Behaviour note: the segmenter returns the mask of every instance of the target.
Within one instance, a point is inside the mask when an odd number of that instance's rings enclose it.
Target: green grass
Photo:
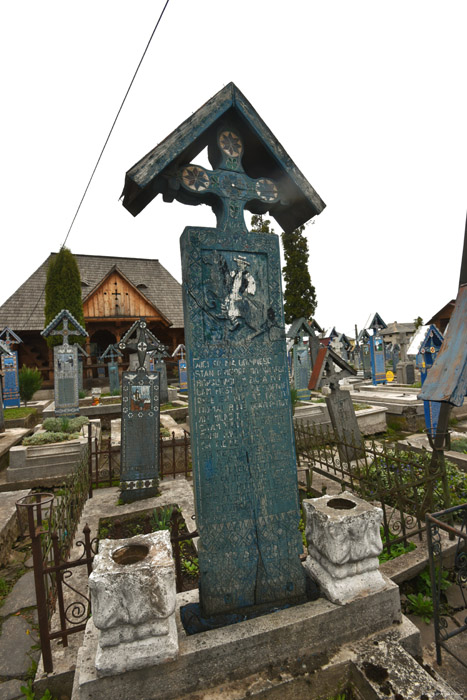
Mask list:
[[[22,407],[18,408],[8,408],[4,409],[4,420],[14,420],[25,417],[29,415],[37,413],[37,409],[32,407]]]
[[[451,442],[451,450],[462,453],[467,454],[467,437],[465,438],[453,439]]]
[[[370,409],[371,407],[370,405],[366,404],[357,403],[353,403],[353,406],[355,411],[362,410]]]
[[[173,409],[180,408],[180,406],[175,405],[171,403],[165,403],[160,406],[160,410],[163,411]]]
[[[392,545],[389,553],[385,548],[379,556],[379,560],[380,564],[384,562],[392,560],[400,556],[416,549],[416,545],[412,542],[409,542],[406,546],[403,542],[399,542],[399,543]],[[382,526],[380,529],[383,546],[386,542],[384,533],[384,529]],[[389,536],[390,541],[395,540],[397,536],[390,533]]]

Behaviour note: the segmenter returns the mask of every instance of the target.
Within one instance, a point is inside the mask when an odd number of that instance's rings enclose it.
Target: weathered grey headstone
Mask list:
[[[396,371],[397,382],[403,384],[413,384],[415,380],[415,376],[414,363],[408,360],[407,352],[408,342],[404,333],[400,333],[398,337],[400,348],[400,359],[397,366]]]
[[[159,471],[159,422],[160,408],[159,385],[159,372],[146,372],[145,365],[148,350],[158,348],[159,342],[147,328],[145,320],[135,322],[124,336],[118,346],[121,351],[130,351],[137,357],[138,365],[137,370],[124,372],[122,376],[122,403],[120,487],[122,501],[126,503],[157,495]]]
[[[339,381],[349,376],[355,375],[356,371],[331,348],[322,347],[318,353],[308,387],[312,390],[322,387],[334,432],[337,438],[337,446],[341,462],[348,463],[365,455],[364,445],[349,391],[340,389]],[[336,374],[335,365],[340,368],[340,372]]]
[[[217,228],[185,228],[181,240],[184,312],[196,511],[199,536],[200,598],[202,613],[207,616],[305,600],[305,579],[299,556],[302,546],[297,527],[299,518],[296,465],[284,327],[278,236],[247,232],[244,217],[244,206],[257,213],[271,212],[287,232],[321,211],[325,206],[239,90],[232,83],[214,97],[127,174],[123,204],[136,214],[160,191],[167,202],[175,198],[187,204],[210,203],[217,217]],[[190,159],[207,145],[212,171],[190,163]]]
[[[63,337],[62,344],[54,347],[54,382],[55,416],[74,416],[79,414],[79,380],[78,353],[77,346],[69,344],[68,339],[70,335],[76,335],[87,336],[86,331],[67,309],[63,309],[48,325],[40,334],[44,337],[58,335]]]

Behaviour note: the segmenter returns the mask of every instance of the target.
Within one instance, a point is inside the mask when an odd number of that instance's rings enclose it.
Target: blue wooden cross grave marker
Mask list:
[[[160,192],[166,201],[176,200],[189,205],[209,204],[217,217],[217,228],[187,227],[181,239],[184,309],[196,516],[199,534],[200,602],[205,616],[305,600],[305,576],[298,556],[303,548],[297,529],[299,518],[296,464],[285,339],[278,236],[248,232],[244,217],[244,209],[259,214],[271,213],[286,232],[294,229],[325,208],[322,201],[240,91],[231,82],[140,161],[126,175],[123,204],[135,216]],[[191,162],[207,146],[211,170]]]
[[[430,370],[434,363],[442,345],[444,338],[440,331],[434,325],[430,325],[426,331],[425,335],[418,348],[416,359],[416,365],[420,372],[422,387],[426,379]],[[441,402],[430,401],[424,400],[424,410],[426,430],[433,438],[435,434],[441,406]]]
[[[3,404],[5,408],[9,408],[20,407],[19,379],[18,368],[18,352],[11,347],[22,342],[21,338],[9,328],[5,327],[0,334],[0,338],[10,350],[9,354],[2,354],[1,359],[1,365],[3,373]]]
[[[294,339],[294,344],[292,347],[292,364],[293,382],[299,400],[308,400],[311,395],[308,385],[310,379],[312,367],[311,357],[310,353],[311,349],[310,339],[314,337],[314,332],[307,320],[303,317],[293,321],[285,337]],[[309,341],[305,344],[304,337],[308,337]]]
[[[62,336],[62,344],[54,346],[54,382],[55,416],[75,416],[79,414],[79,381],[78,350],[76,344],[70,345],[69,340],[70,335],[87,337],[87,332],[67,309],[62,309],[40,334],[44,337],[53,336]]]
[[[0,433],[4,433],[5,431],[4,417],[3,406],[3,394],[2,390],[3,380],[2,372],[0,372]],[[4,356],[11,356],[13,351],[8,347],[6,343],[0,340],[0,355],[3,359]]]
[[[188,390],[187,385],[187,366],[185,356],[186,349],[184,344],[179,344],[173,353],[171,357],[179,357],[178,363],[179,377],[179,392],[185,394],[186,394]]]
[[[123,356],[123,354],[115,344],[109,344],[105,351],[101,354],[101,361],[108,360],[107,366],[108,372],[110,393],[113,394],[120,392],[120,385],[118,363],[117,358]]]
[[[373,334],[370,338],[370,353],[371,363],[372,381],[373,385],[384,384],[387,382],[386,375],[386,356],[383,338],[379,335],[379,331],[388,327],[377,312],[376,312],[367,328],[373,330]]]
[[[159,471],[159,444],[160,428],[159,424],[160,408],[160,374],[156,371],[147,371],[145,367],[146,356],[149,351],[158,349],[161,344],[149,330],[144,318],[134,322],[118,345],[119,350],[134,353],[137,357],[137,370],[124,372],[122,376],[121,456],[120,496],[125,503],[143,499],[157,495]]]

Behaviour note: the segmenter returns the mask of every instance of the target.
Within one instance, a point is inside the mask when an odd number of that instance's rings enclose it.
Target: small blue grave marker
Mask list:
[[[78,350],[76,344],[70,345],[68,339],[70,335],[79,335],[87,338],[87,332],[67,309],[62,309],[41,333],[44,338],[53,335],[62,336],[62,344],[54,346],[54,382],[55,416],[75,416],[79,414],[79,379]]]
[[[185,355],[186,350],[184,344],[179,344],[172,355],[173,358],[179,356],[178,364],[179,376],[179,392],[184,394],[188,392],[187,383],[187,366],[186,362]]]
[[[289,338],[294,339],[294,344],[291,349],[292,360],[293,383],[297,393],[298,400],[308,400],[311,395],[308,385],[311,376],[312,366],[310,352],[310,340],[314,335],[314,331],[305,318],[302,317],[293,321],[286,335]],[[309,339],[308,344],[303,340],[306,335]]]
[[[373,385],[384,384],[387,382],[386,375],[386,355],[384,342],[378,331],[388,327],[387,326],[378,313],[375,313],[367,329],[373,330],[373,334],[370,338],[370,353],[371,363],[372,381]]]
[[[17,351],[13,350],[12,346],[22,342],[18,335],[13,332],[10,328],[5,327],[0,334],[0,338],[9,349],[10,355],[2,354],[1,359],[1,365],[4,373],[3,384],[3,403],[5,408],[9,408],[20,407],[19,379],[18,368],[18,355]]]
[[[160,404],[164,404],[168,403],[168,391],[167,368],[163,358],[165,357],[169,357],[166,346],[159,342],[159,347],[156,349],[148,353],[150,360],[149,366],[151,371],[157,371],[160,376],[160,380],[159,384],[160,390]]]
[[[3,405],[3,398],[2,385],[3,383],[2,379],[2,375],[0,372],[0,434],[5,432],[4,418]],[[4,342],[0,340],[0,355],[3,359],[4,356],[10,356],[13,352]]]
[[[146,354],[151,350],[159,348],[160,343],[148,329],[144,319],[140,319],[131,326],[118,345],[119,350],[135,353],[137,357],[137,371],[125,371],[122,376],[121,454],[120,497],[125,503],[143,499],[157,495],[159,471],[159,441],[160,429],[159,425],[160,407],[159,385],[160,375],[158,371],[147,372],[145,368]]]
[[[423,339],[418,348],[416,359],[416,365],[420,372],[422,387],[426,379],[430,370],[433,365],[442,345],[444,338],[440,331],[434,325],[430,325]],[[424,400],[424,411],[426,428],[428,433],[433,437],[435,435],[440,412],[441,404],[440,402]]]
[[[117,358],[123,356],[122,353],[116,345],[110,344],[102,354],[100,359],[101,361],[108,360],[107,367],[108,372],[110,393],[112,394],[120,392],[119,368]]]

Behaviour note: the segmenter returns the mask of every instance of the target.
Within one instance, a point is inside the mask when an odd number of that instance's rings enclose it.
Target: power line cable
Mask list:
[[[130,91],[153,38],[170,0],[166,1],[148,41],[144,51],[139,62],[114,120],[98,158],[85,189],[69,228],[61,248],[64,247],[80,210],[96,171],[120,114]],[[27,325],[36,310],[44,295],[45,291],[45,285],[26,322]]]
[[[137,67],[115,118],[106,139],[85,189],[63,243],[61,247],[64,247],[74,224],[91,183],[106,147],[129,93],[142,63],[161,20],[170,0],[166,0],[165,4],[161,12]]]

